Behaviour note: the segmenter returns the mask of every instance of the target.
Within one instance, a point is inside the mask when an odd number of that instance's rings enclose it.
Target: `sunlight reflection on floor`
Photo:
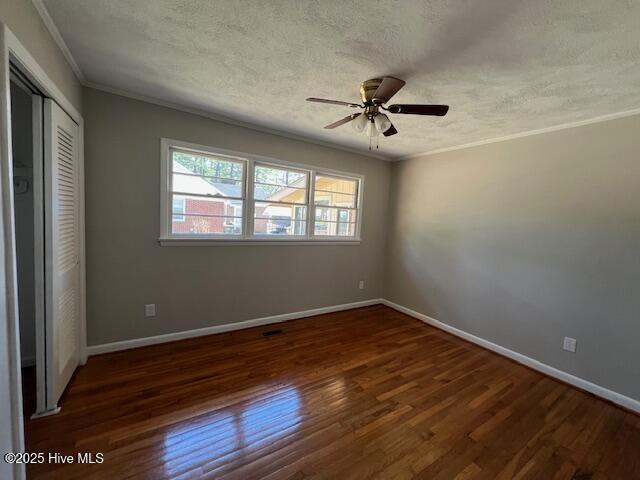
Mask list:
[[[237,404],[205,415],[201,418],[170,431],[165,435],[163,457],[165,472],[168,478],[187,471],[191,467],[199,464],[207,459],[212,459],[206,466],[207,470],[211,470],[262,447],[297,430],[301,421],[301,398],[297,388],[293,386],[286,386],[278,391],[247,404]]]

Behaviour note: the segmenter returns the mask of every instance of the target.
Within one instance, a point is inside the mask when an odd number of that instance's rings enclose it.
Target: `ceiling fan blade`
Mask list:
[[[394,135],[398,133],[397,129],[392,124],[391,127],[384,132],[383,133],[384,136],[386,137]]]
[[[398,104],[396,105],[392,105],[388,107],[388,111],[391,113],[424,115],[445,116],[449,109],[449,105],[431,105],[409,104]]]
[[[340,120],[328,125],[323,128],[328,129],[332,129],[342,125],[349,122],[353,120],[357,117],[361,115],[361,113],[356,113],[348,116]]]
[[[360,107],[361,105],[354,103],[345,102],[341,101],[325,99],[319,98],[311,97],[306,99],[308,101],[313,102],[330,104],[346,106],[353,107]]]
[[[386,103],[404,86],[406,82],[400,79],[393,77],[384,77],[381,83],[378,87],[372,98],[372,101],[377,104]]]

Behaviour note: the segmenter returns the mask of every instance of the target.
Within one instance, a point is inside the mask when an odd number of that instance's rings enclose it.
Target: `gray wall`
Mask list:
[[[50,34],[40,17],[31,0],[1,0],[0,5],[0,21],[6,24],[12,32],[29,52],[40,66],[78,111],[81,111],[82,103],[82,88],[65,58]]]
[[[88,344],[93,345],[240,321],[254,318],[376,298],[382,294],[382,257],[385,247],[390,163],[351,153],[279,137],[91,89],[85,89],[84,108],[86,127],[85,153],[86,173],[87,306]],[[160,247],[157,242],[159,234],[160,137],[165,137],[365,175],[363,205],[362,244],[354,246],[264,246]],[[144,318],[145,303],[157,303],[157,318]],[[365,290],[358,290],[359,279],[367,281]]]
[[[31,95],[12,83],[11,89],[12,138],[14,178],[28,182],[28,190],[23,193],[14,192],[15,226],[20,332],[20,347],[23,366],[33,365],[35,360],[35,292],[34,255],[34,200],[33,191],[32,104]]]
[[[478,336],[628,396],[640,400],[640,369],[638,359],[640,320],[640,115],[623,119],[399,162],[392,173],[392,216],[395,220],[389,240],[386,272],[386,298]],[[562,351],[563,336],[578,338],[577,354]]]

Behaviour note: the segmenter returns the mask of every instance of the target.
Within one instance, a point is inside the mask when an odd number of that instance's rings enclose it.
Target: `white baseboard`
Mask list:
[[[238,330],[259,326],[283,322],[290,320],[357,308],[383,303],[382,299],[372,299],[368,300],[301,311],[265,317],[238,322],[166,334],[116,342],[86,347],[89,356],[93,355],[124,350],[185,339]]]
[[[371,299],[363,301],[259,318],[250,320],[155,336],[91,346],[87,347],[88,354],[93,355],[124,350],[202,336],[238,330],[313,316],[378,304],[382,304],[422,321],[427,324],[483,347],[531,368],[549,376],[555,378],[640,414],[640,401],[636,400],[550,366],[539,361],[486,340],[449,325],[423,314],[385,299]]]
[[[404,313],[437,328],[509,358],[519,363],[581,389],[635,412],[640,413],[640,401],[636,400],[550,366],[539,361],[486,340],[449,325],[423,314],[385,299],[381,303],[400,312]]]

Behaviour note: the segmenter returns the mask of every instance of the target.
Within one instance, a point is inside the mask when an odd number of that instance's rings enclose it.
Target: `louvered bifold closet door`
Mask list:
[[[80,344],[79,340],[81,303],[80,278],[80,242],[79,219],[80,212],[79,183],[79,126],[51,99],[45,99],[44,109],[45,187],[46,302],[47,407],[54,408],[79,363]]]

